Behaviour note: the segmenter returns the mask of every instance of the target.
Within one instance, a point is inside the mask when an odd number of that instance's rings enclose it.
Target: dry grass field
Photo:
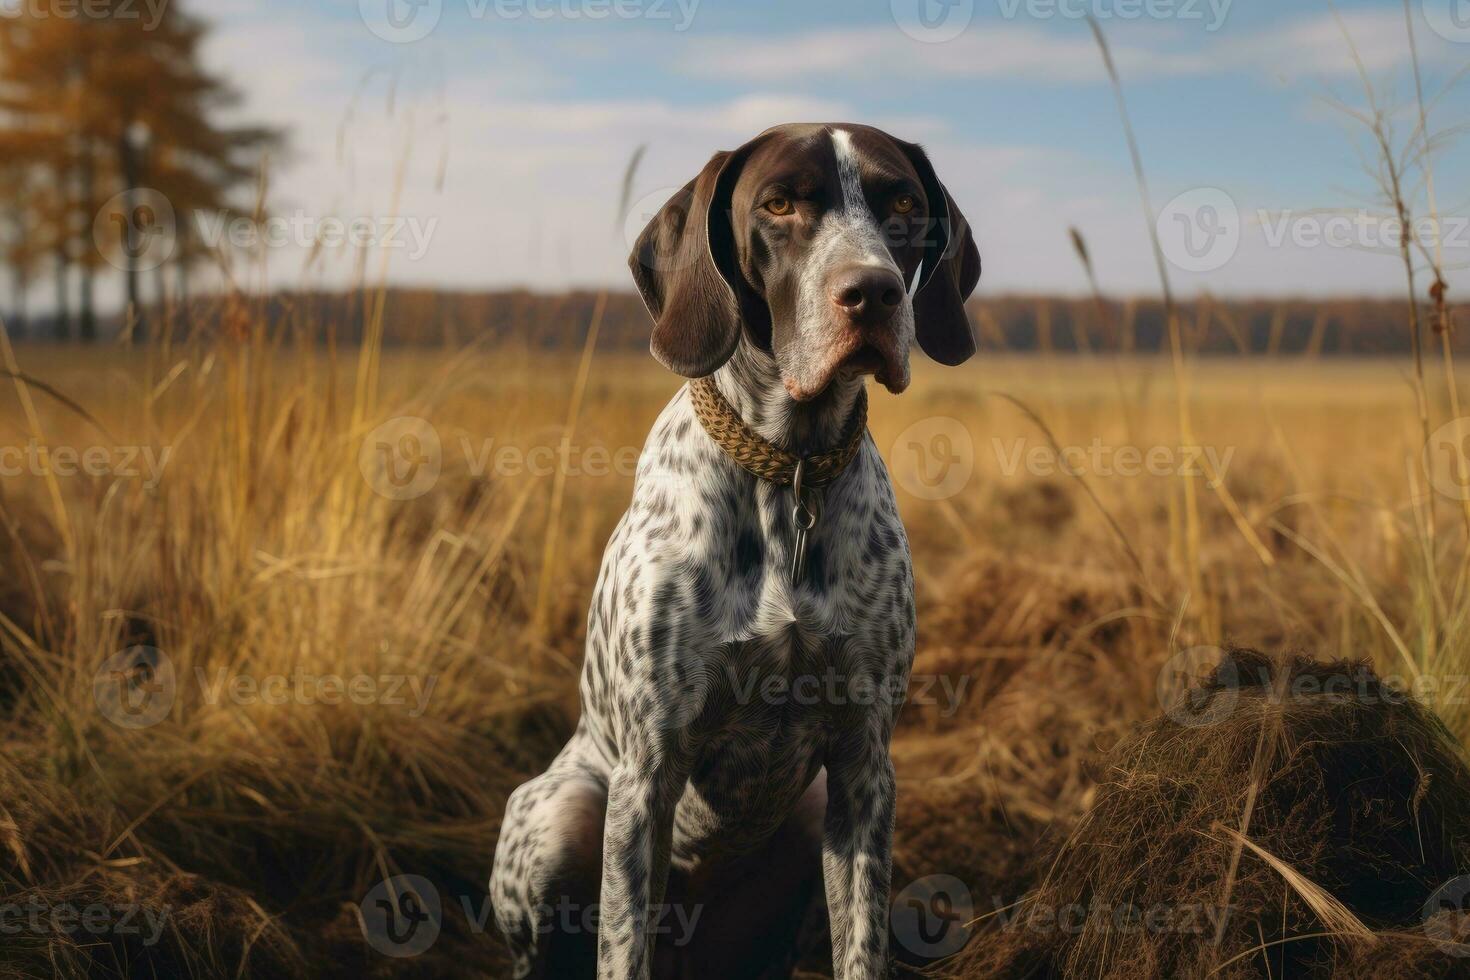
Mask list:
[[[584,614],[602,547],[631,490],[629,460],[678,382],[645,357],[592,353],[581,384],[578,358],[511,347],[441,351],[326,350],[246,329],[212,344],[90,350],[18,347],[0,398],[0,521],[0,906],[100,908],[98,927],[63,929],[44,916],[0,939],[0,976],[506,975],[483,890],[506,794],[547,762],[574,725]],[[1114,793],[1119,740],[1167,741],[1179,659],[1205,667],[1225,644],[1368,662],[1437,712],[1460,746],[1470,737],[1465,507],[1427,484],[1410,362],[1232,358],[1173,365],[1168,358],[990,356],[957,370],[921,363],[904,397],[874,391],[870,432],[893,470],[915,555],[920,625],[916,679],[894,748],[901,791],[894,890],[940,873],[963,881],[973,901],[974,946],[993,945],[1013,905],[1048,876],[1047,856]],[[1197,856],[1231,868],[1198,886],[1240,922],[1209,955],[1222,976],[1281,976],[1288,934],[1328,934],[1310,953],[1384,974],[1385,934],[1435,959],[1417,975],[1449,975],[1460,964],[1403,914],[1337,913],[1307,854],[1275,853],[1249,820],[1256,790],[1241,778],[1228,827],[1192,838]],[[427,877],[443,900],[442,931],[432,949],[412,959],[383,956],[363,940],[359,903],[381,879],[401,873]],[[1455,416],[1440,364],[1430,359],[1427,392],[1436,426]],[[1122,940],[1090,958],[1087,975],[1132,976]],[[1259,761],[1269,725],[1234,715]],[[1231,896],[1236,881],[1267,882],[1259,908]],[[962,955],[946,968],[978,977],[995,972]],[[137,677],[135,647],[156,649],[153,671]],[[1185,782],[1199,775],[1182,762],[1152,778]],[[1423,772],[1408,806],[1439,799]],[[1453,489],[1448,456],[1431,461]]]

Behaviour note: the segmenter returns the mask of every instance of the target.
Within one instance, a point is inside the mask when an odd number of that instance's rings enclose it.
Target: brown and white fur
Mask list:
[[[606,548],[589,616],[578,729],[545,773],[517,788],[508,802],[490,885],[496,920],[511,944],[517,977],[769,977],[790,975],[808,914],[824,894],[837,979],[874,980],[887,974],[888,903],[895,792],[889,742],[914,655],[915,618],[910,556],[888,474],[871,438],[825,494],[822,520],[812,533],[803,580],[791,581],[792,492],[740,469],[705,433],[683,388],[659,416],[639,461],[632,502]],[[731,153],[720,153],[648,224],[629,262],[655,323],[651,350],[663,364],[688,377],[711,376],[739,415],[767,441],[803,456],[839,443],[868,373],[896,394],[909,385],[909,347],[915,339],[935,360],[957,365],[976,350],[962,304],[980,277],[980,260],[968,227],[920,148],[863,125],[803,124],[775,127]],[[596,905],[595,935],[577,912]]]

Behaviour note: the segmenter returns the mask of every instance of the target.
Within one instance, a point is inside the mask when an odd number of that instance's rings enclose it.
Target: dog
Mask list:
[[[664,366],[690,379],[661,413],[640,457],[632,501],[606,548],[589,614],[578,728],[545,772],[516,789],[508,801],[489,885],[496,921],[510,945],[516,977],[788,977],[824,903],[838,980],[886,977],[895,787],[889,744],[914,654],[915,614],[910,553],[888,474],[865,425],[867,375],[897,395],[909,385],[911,344],[945,365],[960,365],[977,350],[963,304],[981,277],[980,257],[970,228],[919,146],[857,124],[790,124],[768,130],[733,151],[719,153],[650,220],[629,257],[633,277],[653,320],[651,351]]]

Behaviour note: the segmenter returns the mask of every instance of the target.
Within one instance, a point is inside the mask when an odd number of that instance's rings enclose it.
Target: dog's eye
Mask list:
[[[767,211],[773,215],[782,216],[791,215],[794,211],[794,206],[791,200],[781,197],[775,197],[766,202],[764,206]]]
[[[913,210],[917,203],[915,197],[909,194],[902,194],[895,199],[891,207],[896,214],[908,214]]]

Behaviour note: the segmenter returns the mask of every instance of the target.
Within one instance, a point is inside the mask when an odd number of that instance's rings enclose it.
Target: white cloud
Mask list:
[[[1352,53],[1355,47],[1365,70],[1371,74],[1389,72],[1408,65],[1410,52],[1404,16],[1401,10],[1355,10],[1337,15],[1329,13],[1290,22],[1240,38],[1222,38],[1207,55],[1215,70],[1251,69],[1285,79],[1319,76],[1338,77],[1357,74]],[[1421,18],[1414,24],[1421,62],[1437,63],[1450,54],[1444,41],[1427,30]]]
[[[781,39],[724,36],[693,39],[675,62],[675,69],[689,75],[763,84],[831,76],[890,84],[894,77],[979,78],[1058,84],[1101,82],[1105,77],[1096,43],[1078,21],[1066,21],[1067,31],[991,21],[973,23],[960,37],[943,43],[924,43],[890,27],[820,30]],[[1214,75],[1246,71],[1290,78],[1315,75],[1334,77],[1356,73],[1345,30],[1370,73],[1406,66],[1409,54],[1403,14],[1392,10],[1359,10],[1340,15],[1322,14],[1242,35],[1208,34],[1202,42],[1181,31],[1138,29],[1114,33],[1109,46],[1124,79]],[[1416,25],[1421,59],[1433,64],[1450,56],[1449,45],[1427,29],[1421,20]]]
[[[952,78],[997,78],[1054,83],[1097,81],[1104,77],[1096,45],[1087,31],[1073,31],[1066,35],[1014,24],[988,22],[973,25],[957,39],[939,44],[924,43],[890,27],[820,31],[781,40],[723,37],[696,39],[677,62],[678,69],[691,75],[768,83],[776,81],[835,75],[891,83],[892,79],[924,75]],[[1196,56],[1115,44],[1112,51],[1120,69],[1131,74],[1191,74],[1206,69]]]

